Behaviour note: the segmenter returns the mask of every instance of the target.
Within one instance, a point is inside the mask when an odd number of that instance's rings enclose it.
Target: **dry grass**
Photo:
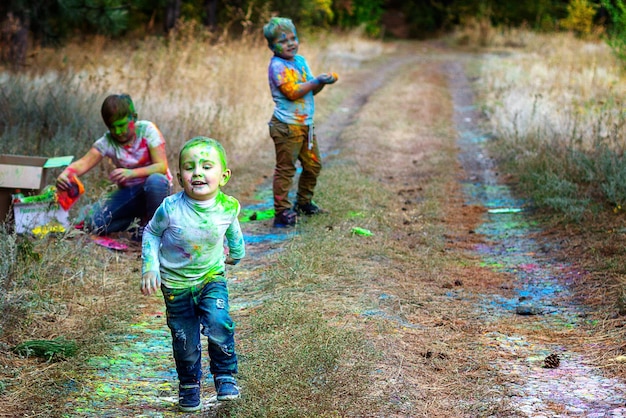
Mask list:
[[[28,238],[5,234],[4,238],[15,237],[17,258],[11,267],[9,274],[3,278],[2,316],[2,365],[0,403],[4,411],[11,411],[12,416],[36,416],[47,411],[62,411],[68,381],[75,379],[83,361],[102,350],[108,350],[110,335],[120,330],[136,313],[138,294],[134,277],[139,272],[135,254],[129,255],[111,252],[95,245],[83,233],[63,238],[50,237],[32,243]],[[60,338],[77,343],[79,349],[76,357],[49,361],[39,358],[21,358],[10,350],[19,343],[32,340],[50,340]],[[120,309],[120,301],[124,301],[125,308]]]
[[[623,118],[620,104],[626,89],[621,70],[608,46],[600,41],[593,42],[580,40],[566,33],[541,36],[536,34],[521,48],[485,56],[482,64],[479,86],[491,129],[499,136],[520,140],[530,136],[567,143],[573,143],[586,150],[593,148],[599,139],[610,140],[610,146],[622,148],[622,144],[615,142],[623,133]]]
[[[558,247],[550,246],[550,256],[572,265],[574,281],[575,296],[592,309],[586,330],[594,337],[571,336],[570,343],[594,358],[594,363],[605,371],[624,377],[624,364],[614,360],[624,353],[624,322],[623,295],[626,283],[622,266],[624,254],[619,244],[626,224],[621,204],[621,196],[616,184],[622,184],[620,170],[608,167],[622,167],[624,127],[623,98],[626,88],[623,71],[607,45],[600,41],[582,40],[567,33],[545,35],[524,33],[519,36],[525,42],[512,48],[505,44],[495,45],[493,52],[485,54],[476,73],[483,109],[488,118],[487,127],[498,140],[493,154],[504,162],[527,161],[516,165],[514,180],[540,174],[542,169],[562,175],[561,189],[577,184],[579,196],[565,201],[564,206],[575,206],[581,204],[574,199],[597,198],[601,190],[606,193],[592,215],[584,217],[584,222],[577,223],[559,216],[543,216],[538,219],[548,230],[541,239],[559,243]],[[524,190],[531,190],[559,186],[546,183],[541,185],[526,185]],[[577,214],[581,213],[581,206],[573,207]],[[551,190],[545,194],[554,196]]]
[[[248,176],[250,165],[273,159],[273,150],[267,127],[273,105],[268,89],[266,70],[271,54],[261,33],[232,40],[214,39],[190,23],[166,40],[152,38],[112,43],[103,38],[96,38],[87,44],[71,44],[59,50],[40,50],[30,64],[34,72],[21,75],[8,72],[0,73],[0,90],[9,107],[21,102],[21,113],[32,112],[32,108],[47,109],[51,102],[61,102],[49,111],[55,114],[26,121],[18,117],[11,121],[21,132],[21,139],[44,134],[40,128],[48,121],[65,127],[50,141],[57,146],[43,150],[45,155],[66,152],[71,155],[81,156],[105,129],[99,117],[102,100],[110,93],[127,92],[134,98],[140,118],[155,121],[167,139],[169,164],[176,163],[179,147],[188,139],[197,135],[211,136],[222,141],[229,153],[230,164],[235,171],[243,172],[243,176],[235,176],[232,182],[241,188],[254,181]],[[332,35],[317,34],[311,41],[302,37],[300,50],[316,73],[332,71],[347,75],[363,62],[383,53],[385,48],[380,42],[367,40],[354,34]],[[75,120],[56,121],[56,113],[75,115]],[[31,153],[32,150],[20,149],[18,144],[12,153]],[[23,86],[16,98],[10,95],[11,89],[15,90]],[[77,102],[75,106],[67,107],[67,101]],[[94,180],[101,178],[101,172],[92,176]]]

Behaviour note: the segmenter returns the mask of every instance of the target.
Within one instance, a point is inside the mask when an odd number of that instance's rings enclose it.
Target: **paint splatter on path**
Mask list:
[[[81,389],[69,388],[72,393],[66,404],[66,417],[118,417],[122,416],[145,417],[179,417],[183,414],[177,411],[178,399],[177,377],[171,352],[171,338],[163,316],[163,303],[159,294],[148,298],[142,315],[125,336],[119,336],[112,353],[108,356],[92,358],[88,364],[90,376],[81,382]],[[268,256],[281,250],[285,241],[293,237],[297,232],[290,229],[273,228],[273,198],[271,194],[271,182],[260,185],[256,198],[259,203],[243,208],[242,228],[245,235],[248,255],[246,261],[227,273],[231,290],[231,311],[234,315],[245,315],[246,310],[263,302],[264,295],[238,292],[237,286],[254,279],[254,270],[267,264]],[[405,57],[372,69],[365,82],[340,104],[339,111],[325,123],[316,127],[318,134],[325,139],[320,147],[324,157],[335,152],[339,136],[344,129],[352,123],[355,116],[371,94],[384,84],[390,73],[395,71],[413,57]],[[212,378],[208,371],[208,357],[203,355],[204,376],[202,384],[203,414],[216,409],[220,404],[216,401]]]
[[[477,232],[489,238],[489,243],[475,247],[485,266],[513,277],[509,289],[515,296],[484,295],[476,308],[487,314],[480,317],[493,322],[510,319],[506,330],[490,331],[482,336],[481,346],[495,353],[492,368],[501,375],[507,398],[501,400],[523,417],[620,417],[625,415],[624,402],[626,388],[622,382],[606,377],[586,360],[585,355],[571,349],[567,342],[567,332],[587,320],[583,307],[568,304],[567,281],[575,271],[565,264],[556,264],[545,258],[539,244],[531,238],[536,228],[525,219],[524,203],[515,199],[507,188],[499,183],[484,147],[485,137],[477,128],[478,117],[469,87],[456,56],[450,56],[443,65],[449,73],[451,91],[456,107],[455,122],[459,132],[460,160],[469,176],[464,186],[468,202],[490,208]],[[114,417],[122,416],[155,417],[182,416],[176,411],[177,398],[176,376],[171,358],[170,337],[164,320],[162,299],[157,296],[147,299],[143,314],[125,335],[119,337],[110,356],[91,359],[88,378],[81,382],[81,389],[71,388],[65,416]],[[232,309],[235,315],[245,315],[247,310],[263,301],[264,295],[238,292],[237,288],[254,280],[255,270],[267,262],[267,256],[281,250],[294,231],[271,228],[271,217],[265,216],[272,207],[266,183],[259,192],[259,205],[245,209],[257,214],[257,220],[243,224],[251,261],[228,272],[232,282]],[[336,117],[317,128],[325,139],[322,150],[325,155],[332,155],[337,148],[337,138],[372,93],[383,84],[387,71],[393,71],[413,57],[390,66],[385,64],[367,80],[366,87],[340,105]],[[203,411],[206,415],[217,407],[210,375],[205,374],[203,384]],[[371,309],[363,316],[382,317],[411,329],[419,329],[422,325],[403,322],[402,317]],[[537,337],[542,329],[563,331],[564,341],[556,344]],[[544,367],[545,357],[554,353],[558,354],[560,365],[552,369]],[[450,297],[464,298],[463,290],[450,290]]]
[[[471,89],[459,63],[448,65],[448,70],[455,107],[455,121],[459,134],[460,160],[469,178],[464,187],[469,203],[481,205],[489,209],[482,225],[477,231],[489,239],[489,244],[476,247],[484,263],[495,271],[508,273],[515,279],[509,284],[515,295],[512,299],[485,295],[481,308],[488,314],[483,316],[494,321],[518,315],[520,320],[515,322],[516,332],[491,332],[485,335],[483,344],[497,352],[498,361],[491,366],[509,380],[509,399],[505,401],[522,415],[532,417],[626,417],[626,385],[618,380],[604,377],[598,369],[588,364],[584,354],[571,350],[567,343],[567,330],[577,326],[586,318],[584,307],[570,303],[567,283],[576,272],[567,265],[556,263],[542,256],[541,246],[531,238],[537,230],[524,218],[524,203],[513,197],[507,187],[499,183],[492,164],[484,148],[485,136],[478,129],[479,114],[473,105]],[[540,329],[560,330],[564,335],[563,344],[549,344],[537,336]],[[546,368],[544,361],[549,354],[556,354],[560,360],[558,368]]]

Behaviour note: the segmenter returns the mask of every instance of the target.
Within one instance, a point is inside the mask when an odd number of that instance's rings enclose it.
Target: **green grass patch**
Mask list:
[[[355,332],[331,323],[315,307],[278,296],[256,310],[250,322],[250,328],[239,349],[242,368],[240,382],[245,389],[243,398],[228,408],[228,416],[237,417],[263,416],[268,417],[320,417],[343,416],[354,404],[363,402],[367,379],[361,358],[366,354],[364,343]]]

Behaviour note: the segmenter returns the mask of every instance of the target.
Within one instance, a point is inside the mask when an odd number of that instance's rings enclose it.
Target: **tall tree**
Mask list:
[[[211,29],[212,31],[216,30],[217,26],[217,8],[218,0],[204,0],[204,9],[205,13],[204,18],[204,22],[203,20],[204,25]]]
[[[164,29],[166,33],[167,33],[174,28],[177,22],[181,15],[181,8],[182,0],[168,0],[166,5],[164,21]]]

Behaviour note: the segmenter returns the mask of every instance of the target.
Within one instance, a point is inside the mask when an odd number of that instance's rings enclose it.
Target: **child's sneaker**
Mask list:
[[[279,227],[281,228],[295,226],[297,221],[297,213],[290,209],[286,209],[275,215],[274,220],[274,227]]]
[[[179,410],[183,412],[191,412],[198,411],[202,409],[202,405],[200,399],[200,387],[199,383],[193,383],[189,384],[179,384]]]
[[[319,207],[318,205],[311,201],[311,202],[304,204],[297,203],[294,207],[295,212],[301,215],[314,215],[327,213],[327,211]]]
[[[238,386],[236,385],[236,381],[234,377],[230,375],[215,375],[214,378],[215,387],[217,392],[217,400],[221,401],[225,401],[232,400],[239,398],[240,394]]]

